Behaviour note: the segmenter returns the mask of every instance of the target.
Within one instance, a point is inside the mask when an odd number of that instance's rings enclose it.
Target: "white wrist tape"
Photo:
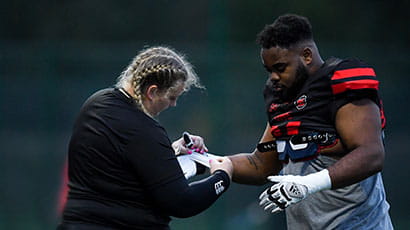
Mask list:
[[[192,160],[197,162],[209,168],[210,168],[209,160],[217,158],[218,156],[212,154],[206,153],[201,153],[203,154],[196,152],[192,152],[192,154],[188,155]]]
[[[189,155],[181,155],[183,156],[178,156],[177,159],[182,170],[186,179],[188,179],[196,175],[197,171],[197,169],[196,165],[194,161],[190,159]]]
[[[313,173],[302,177],[303,182],[300,184],[303,184],[308,187],[308,193],[310,194],[315,193],[322,190],[330,189],[332,185],[331,183],[331,179],[329,175],[327,168],[316,173]]]

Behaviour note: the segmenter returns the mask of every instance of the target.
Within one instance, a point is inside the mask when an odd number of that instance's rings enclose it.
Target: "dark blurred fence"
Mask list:
[[[2,2],[0,18],[0,186],[0,230],[19,229],[39,230],[54,229],[58,220],[56,212],[57,194],[61,184],[61,174],[72,124],[83,101],[95,91],[114,84],[116,78],[135,54],[146,45],[169,45],[187,54],[206,87],[207,91],[193,90],[179,99],[179,106],[162,113],[159,119],[172,138],[177,138],[185,129],[204,136],[211,151],[225,155],[253,150],[266,124],[263,108],[262,88],[267,76],[260,63],[259,48],[254,44],[255,34],[278,15],[289,12],[303,14],[311,19],[316,39],[323,57],[337,56],[342,57],[354,56],[365,60],[374,66],[381,82],[381,89],[388,121],[384,175],[387,197],[391,204],[391,215],[396,229],[410,229],[410,199],[408,195],[410,170],[407,165],[410,160],[409,141],[410,122],[408,118],[410,108],[408,104],[410,80],[409,13],[410,1],[389,1],[377,0],[355,1],[351,0],[339,1],[301,0],[281,1],[262,0],[256,1],[181,0],[119,1],[93,0],[47,1],[12,0]],[[174,229],[216,230],[284,229],[284,214],[272,216],[262,212],[257,205],[257,197],[265,187],[235,185],[213,206],[200,215],[184,220],[177,219],[172,222]]]
[[[61,184],[61,173],[72,124],[83,101],[94,91],[114,84],[116,78],[134,55],[145,45],[155,45],[141,42],[52,42],[0,41],[0,48],[0,178],[0,229],[54,229],[57,221],[56,210],[57,194]],[[198,43],[174,43],[168,44],[187,54],[189,60],[193,63],[207,90],[193,90],[180,98],[178,107],[166,111],[158,119],[165,126],[172,138],[176,138],[185,130],[204,135],[210,150],[225,155],[252,150],[259,139],[266,124],[261,91],[267,75],[260,64],[259,48],[252,43],[229,43],[202,42]],[[410,188],[408,163],[410,159],[410,152],[408,147],[410,123],[408,117],[410,108],[408,104],[410,80],[408,76],[410,55],[399,45],[377,43],[371,44],[326,42],[317,41],[323,57],[336,56],[344,57],[355,56],[363,59],[374,65],[380,81],[388,120],[387,137],[387,150],[384,176],[388,199],[392,205],[391,213],[396,229],[408,229],[410,225],[408,207],[410,199],[407,193]],[[177,219],[172,222],[174,229],[227,229],[284,229],[284,214],[272,216],[262,212],[257,205],[257,196],[265,187],[236,185],[213,206],[198,216],[183,220]]]

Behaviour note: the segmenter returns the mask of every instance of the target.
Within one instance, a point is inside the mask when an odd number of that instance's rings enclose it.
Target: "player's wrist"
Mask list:
[[[303,183],[308,187],[308,193],[310,194],[318,192],[324,190],[331,189],[332,184],[331,183],[331,179],[329,175],[329,171],[325,168],[324,170],[304,176],[304,181],[307,183]]]

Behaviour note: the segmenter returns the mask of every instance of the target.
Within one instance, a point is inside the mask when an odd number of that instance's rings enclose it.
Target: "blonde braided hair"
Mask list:
[[[177,82],[184,83],[184,91],[188,91],[193,86],[199,88],[205,88],[200,84],[199,79],[193,69],[192,65],[186,61],[183,55],[177,53],[170,48],[161,46],[153,47],[143,50],[135,57],[118,78],[116,87],[123,88],[130,86],[132,87],[134,93],[132,96],[140,108],[147,114],[149,114],[144,107],[142,103],[143,95],[145,91],[149,86],[154,84],[157,85],[159,90],[167,92],[177,85]]]

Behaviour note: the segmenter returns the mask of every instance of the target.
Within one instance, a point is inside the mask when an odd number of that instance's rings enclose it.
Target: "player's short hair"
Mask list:
[[[146,112],[142,103],[142,96],[150,85],[157,85],[160,91],[166,92],[172,89],[179,82],[184,83],[184,90],[187,91],[193,86],[199,88],[204,88],[200,83],[198,77],[194,71],[192,65],[187,61],[183,55],[178,53],[169,47],[159,46],[147,48],[141,51],[138,54],[125,69],[118,78],[116,85],[118,87],[124,87],[128,85],[132,87],[134,92],[133,96],[139,106]]]
[[[283,48],[289,48],[294,46],[301,42],[309,40],[313,40],[312,27],[308,19],[305,17],[293,14],[286,14],[279,17],[270,25],[266,25],[262,31],[257,35],[257,43],[266,49],[277,46]]]

